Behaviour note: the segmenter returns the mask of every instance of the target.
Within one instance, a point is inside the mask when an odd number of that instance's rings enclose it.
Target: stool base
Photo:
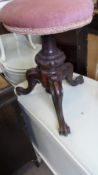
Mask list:
[[[46,90],[48,92],[52,95],[52,97],[55,108],[56,111],[59,124],[59,134],[63,135],[67,135],[70,133],[70,129],[69,127],[64,120],[63,112],[62,107],[63,90],[62,89],[62,80],[65,79],[66,79],[67,82],[73,86],[75,86],[79,84],[82,84],[84,81],[82,76],[78,76],[77,78],[73,80],[73,65],[70,63],[65,63],[65,56],[63,52],[59,50],[56,46],[55,40],[53,36],[54,35],[49,35],[45,36],[42,36],[42,49],[38,54],[36,57],[36,62],[38,66],[27,71],[26,76],[28,83],[28,88],[26,89],[19,87],[16,88],[16,93],[17,91],[18,95],[25,94],[27,94],[31,92],[37,83],[41,82],[43,86]]]

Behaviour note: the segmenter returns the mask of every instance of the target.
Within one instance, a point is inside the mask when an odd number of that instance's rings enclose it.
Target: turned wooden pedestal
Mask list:
[[[73,78],[73,65],[70,63],[65,63],[65,58],[66,60],[64,53],[57,48],[55,40],[53,35],[45,35],[47,36],[42,36],[42,49],[37,55],[35,61],[36,59],[37,67],[35,68],[33,68],[27,71],[26,75],[28,82],[28,88],[26,89],[20,88],[22,87],[17,87],[16,90],[19,95],[22,94],[28,94],[34,88],[37,83],[41,82],[43,86],[46,90],[47,92],[51,93],[53,101],[57,115],[59,124],[59,134],[61,134],[66,135],[70,133],[70,129],[68,125],[65,123],[63,115],[62,104],[63,91],[62,86],[62,80],[64,79],[68,80],[66,81],[73,86],[83,83],[83,78],[82,76],[78,76],[74,81]]]

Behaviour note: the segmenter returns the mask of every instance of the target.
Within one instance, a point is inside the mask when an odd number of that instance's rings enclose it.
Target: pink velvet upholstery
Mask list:
[[[53,33],[57,33],[81,27],[91,22],[93,11],[93,5],[92,0],[14,0],[14,1],[6,5],[1,11],[0,15],[0,19],[10,31],[25,34],[35,34],[41,35]]]

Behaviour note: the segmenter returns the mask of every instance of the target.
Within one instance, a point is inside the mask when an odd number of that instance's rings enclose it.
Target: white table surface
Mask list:
[[[18,97],[19,102],[23,105],[26,110],[28,111],[38,120],[46,127],[48,128],[49,132],[51,132],[54,137],[62,146],[68,153],[79,165],[80,166],[86,170],[84,171],[90,172],[86,174],[89,174],[98,175],[98,82],[95,81],[88,78],[85,78],[85,83],[76,87],[73,87],[66,83],[66,81],[63,82],[64,97],[63,98],[63,108],[65,119],[70,127],[71,129],[71,133],[68,137],[63,136],[59,136],[57,129],[58,129],[58,124],[55,111],[53,105],[51,98],[51,96],[45,92],[43,88],[39,85],[29,94],[27,95],[23,95]]]

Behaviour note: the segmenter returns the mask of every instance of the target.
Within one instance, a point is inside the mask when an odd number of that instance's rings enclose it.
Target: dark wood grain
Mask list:
[[[73,65],[70,63],[65,63],[66,57],[62,51],[57,48],[54,36],[52,35],[45,35],[47,36],[42,36],[42,49],[37,55],[35,59],[37,64],[37,68],[33,68],[27,71],[26,76],[26,77],[28,81],[28,88],[24,89],[20,87],[18,87],[17,86],[16,91],[19,95],[23,94],[27,94],[34,88],[37,83],[41,82],[46,91],[52,94],[52,97],[53,101],[56,111],[59,124],[59,134],[66,135],[67,135],[70,133],[70,129],[69,127],[64,120],[62,105],[63,95],[62,84],[62,80],[65,79],[70,85],[75,86],[79,84],[83,83],[83,78],[84,77],[80,76],[73,80]]]

